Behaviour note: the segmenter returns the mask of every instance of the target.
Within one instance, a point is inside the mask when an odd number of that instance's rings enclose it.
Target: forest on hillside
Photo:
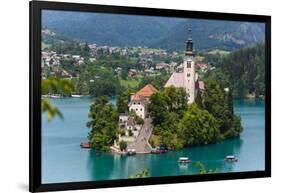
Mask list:
[[[216,70],[208,72],[208,76],[216,76],[223,81],[225,87],[228,87],[232,89],[233,95],[235,97],[263,97],[265,93],[265,45],[266,44],[262,43],[255,46],[251,46],[240,49],[231,53],[227,55],[213,54],[206,55],[204,60],[210,64],[216,67]]]

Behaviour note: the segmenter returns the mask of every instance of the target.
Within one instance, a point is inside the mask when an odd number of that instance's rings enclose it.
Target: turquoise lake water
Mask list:
[[[42,183],[51,183],[70,182],[121,179],[127,178],[144,169],[148,169],[151,177],[198,174],[198,168],[192,163],[184,167],[177,163],[178,158],[182,156],[187,156],[194,162],[198,161],[202,162],[207,170],[215,170],[220,173],[231,172],[254,171],[265,170],[265,114],[264,101],[260,100],[234,100],[235,113],[241,116],[244,130],[241,134],[240,138],[230,139],[216,144],[199,147],[193,147],[160,155],[154,155],[150,154],[131,156],[128,157],[109,153],[100,153],[93,150],[85,149],[80,149],[80,142],[87,142],[87,135],[89,131],[86,125],[88,112],[91,99],[87,98],[65,98],[52,100],[55,105],[61,110],[64,116],[63,120],[56,118],[51,122],[47,122],[45,115],[42,115]],[[239,160],[235,163],[225,163],[223,158],[227,155],[235,155]],[[116,101],[110,100],[114,103]]]

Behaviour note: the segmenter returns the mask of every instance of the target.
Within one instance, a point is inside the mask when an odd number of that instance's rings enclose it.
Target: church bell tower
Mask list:
[[[186,43],[186,48],[184,60],[184,79],[185,89],[188,95],[188,103],[193,103],[195,100],[196,91],[195,90],[195,62],[193,50],[193,43],[191,30],[189,27],[188,32],[188,37]]]

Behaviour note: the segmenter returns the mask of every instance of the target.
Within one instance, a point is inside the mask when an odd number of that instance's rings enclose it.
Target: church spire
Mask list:
[[[194,56],[193,51],[193,44],[192,37],[191,28],[188,28],[188,40],[186,42],[186,51],[185,55],[188,56]]]

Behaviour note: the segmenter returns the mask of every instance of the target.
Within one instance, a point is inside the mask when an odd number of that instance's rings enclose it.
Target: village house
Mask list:
[[[128,72],[128,77],[132,77],[136,75],[137,73],[138,72],[134,69],[130,69]]]
[[[60,64],[60,58],[57,54],[56,52],[52,51],[42,51],[41,61],[41,65],[42,67],[47,66],[59,66]]]
[[[155,70],[159,71],[163,69],[168,69],[169,65],[166,63],[162,62],[160,63],[156,63],[155,66]]]
[[[206,72],[207,70],[207,65],[204,63],[198,63],[197,65],[202,72]]]
[[[131,113],[121,113],[120,115],[119,113],[119,128],[120,128],[122,132],[118,134],[118,140],[114,140],[114,145],[110,147],[114,151],[115,151],[119,152],[120,150],[119,143],[116,141],[124,141],[129,144],[128,145],[129,147],[134,149],[138,151],[139,152],[143,152],[142,148],[144,148],[139,143],[143,140],[144,136],[149,135],[149,128],[144,127],[145,123],[140,123],[135,116],[136,115],[131,115]],[[148,118],[147,110],[149,102],[151,95],[152,95],[158,91],[150,84],[148,84],[145,86],[137,92],[131,95],[130,101],[128,105],[129,109],[130,112],[135,112],[137,116],[145,121],[144,119]],[[148,142],[145,146],[152,148],[151,147]],[[142,131],[146,131],[145,134],[141,134]],[[150,152],[150,148],[148,151]]]
[[[155,88],[150,84],[148,84],[136,93],[131,95],[131,99],[129,105],[129,109],[130,111],[134,111],[137,115],[143,119],[147,116],[147,108],[149,103],[149,99],[151,95],[157,92],[157,89]]]
[[[132,94],[131,97],[130,101],[128,105],[129,107],[129,111],[132,111],[136,113],[136,115],[143,119],[144,119],[148,116],[147,114],[147,110],[150,96],[156,92],[158,91],[152,86],[153,85],[148,84],[137,92],[137,93]],[[131,138],[136,138],[138,135],[141,128],[141,125],[137,123],[134,117],[129,115],[128,113],[123,113],[119,114],[119,127],[124,129],[125,133],[125,136],[119,136],[119,140],[129,141],[131,142],[134,140]]]

